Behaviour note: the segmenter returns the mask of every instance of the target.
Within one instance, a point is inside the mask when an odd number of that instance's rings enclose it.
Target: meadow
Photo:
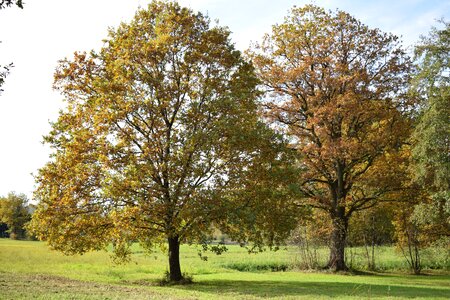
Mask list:
[[[422,276],[410,275],[405,262],[400,253],[391,247],[378,247],[379,272],[351,272],[343,274],[336,274],[323,271],[303,271],[296,268],[299,260],[297,247],[288,247],[275,252],[268,251],[256,254],[248,254],[245,248],[230,246],[228,251],[221,255],[209,254],[206,261],[199,258],[197,246],[183,246],[180,254],[182,270],[193,276],[195,284],[174,286],[159,286],[158,282],[163,276],[168,267],[166,256],[157,248],[154,253],[147,254],[137,245],[133,246],[132,262],[115,266],[107,251],[92,252],[81,256],[66,256],[48,249],[45,243],[30,241],[16,241],[0,238],[0,299],[261,299],[265,298],[278,299],[326,299],[330,298],[345,299],[408,299],[412,298],[431,299],[450,299],[450,274],[447,263],[438,270],[434,270],[433,252],[424,255],[424,264],[427,268]],[[362,249],[352,249],[354,265],[362,268],[364,264]],[[322,249],[320,255],[321,259],[326,260],[326,250]]]

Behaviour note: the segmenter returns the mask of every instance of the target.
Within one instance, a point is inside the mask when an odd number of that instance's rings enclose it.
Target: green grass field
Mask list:
[[[417,276],[409,275],[402,257],[390,247],[383,247],[378,250],[380,263],[385,273],[367,273],[363,275],[337,274],[322,272],[303,272],[295,269],[298,254],[294,246],[275,252],[265,252],[257,254],[248,254],[246,250],[232,245],[227,252],[219,256],[210,253],[206,262],[198,257],[197,248],[190,246],[183,246],[181,250],[182,270],[194,276],[194,285],[159,287],[157,283],[167,269],[166,257],[159,251],[147,256],[137,245],[133,250],[133,262],[123,265],[113,265],[108,252],[95,252],[80,256],[68,257],[50,250],[43,242],[13,241],[0,238],[0,299],[260,299],[264,298],[279,299],[325,299],[329,298],[346,299],[407,299],[411,298],[434,299],[450,299],[450,272],[443,270],[437,271],[427,270],[425,275]],[[354,262],[363,265],[363,261],[355,249]],[[270,271],[284,269],[284,265],[288,267],[287,271]],[[326,260],[325,252],[320,255]]]

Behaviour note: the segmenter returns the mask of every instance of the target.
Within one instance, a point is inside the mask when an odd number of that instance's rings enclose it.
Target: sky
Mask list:
[[[139,7],[146,7],[150,1],[138,0],[25,0],[24,10],[14,7],[0,10],[0,66],[13,62],[15,66],[3,86],[4,91],[0,96],[0,196],[6,196],[9,192],[24,193],[31,199],[35,186],[33,174],[49,160],[50,148],[42,143],[43,138],[50,130],[50,122],[57,119],[59,110],[65,107],[63,98],[52,89],[53,75],[58,60],[72,56],[75,51],[87,51],[101,49],[109,27],[116,27],[122,22],[129,22]],[[220,25],[229,27],[232,32],[232,40],[238,49],[243,50],[247,49],[251,42],[259,41],[264,34],[270,32],[272,24],[280,23],[294,5],[299,6],[311,3],[333,10],[338,8],[351,14],[370,27],[393,33],[401,38],[405,47],[411,51],[421,35],[426,35],[439,18],[450,20],[450,1],[444,0],[296,0],[179,0],[180,4],[209,15],[212,20],[218,19]]]

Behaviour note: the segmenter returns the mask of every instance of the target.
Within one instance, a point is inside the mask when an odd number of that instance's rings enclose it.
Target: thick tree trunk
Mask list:
[[[169,276],[170,281],[176,282],[182,280],[183,278],[181,271],[179,255],[179,252],[180,244],[178,236],[174,236],[176,237],[170,237],[168,238],[169,250],[169,266],[170,278]]]
[[[333,208],[330,212],[333,228],[331,240],[330,258],[327,267],[335,271],[344,271],[348,270],[345,261],[345,250],[348,225],[348,216],[346,216],[345,207],[345,200],[347,192],[344,177],[345,164],[338,160],[336,167],[337,180],[330,185],[330,190],[333,201]]]
[[[331,238],[330,258],[327,267],[335,271],[344,271],[348,270],[345,261],[345,250],[347,233],[348,225],[348,220],[345,219],[345,217],[333,217],[333,230]]]

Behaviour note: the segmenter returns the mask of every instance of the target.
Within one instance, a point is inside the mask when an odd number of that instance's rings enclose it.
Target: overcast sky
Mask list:
[[[151,1],[127,0],[25,0],[25,8],[22,10],[16,7],[0,10],[0,66],[14,61],[15,67],[7,78],[0,99],[0,197],[11,191],[32,196],[34,181],[32,174],[48,161],[49,149],[41,143],[43,137],[50,129],[49,121],[56,120],[59,111],[64,105],[61,97],[52,90],[53,73],[58,60],[72,55],[74,51],[87,51],[100,48],[108,27],[115,27],[121,22],[130,20],[139,6],[144,7]],[[282,22],[288,11],[293,5],[300,6],[311,2],[329,9],[339,9],[349,12],[367,25],[401,36],[405,46],[411,47],[418,39],[421,34],[426,34],[439,17],[450,21],[450,0],[327,0],[305,1],[279,0],[185,0],[179,2],[183,5],[208,14],[213,20],[218,19],[221,25],[228,26],[233,33],[232,37],[238,49],[245,50],[251,41],[258,41],[263,34],[270,31],[271,25]]]

